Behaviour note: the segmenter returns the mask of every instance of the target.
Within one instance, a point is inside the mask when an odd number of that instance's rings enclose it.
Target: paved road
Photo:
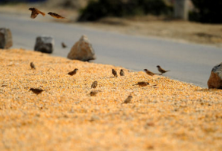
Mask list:
[[[96,63],[110,64],[120,66],[137,71],[147,68],[153,72],[157,72],[156,65],[160,65],[164,68],[172,71],[164,75],[171,78],[195,84],[203,87],[207,87],[207,83],[212,67],[222,61],[222,49],[209,46],[182,43],[159,39],[144,37],[132,36],[109,32],[101,31],[89,28],[68,24],[46,22],[42,22],[37,19],[33,20],[28,17],[10,14],[4,14],[0,13],[0,27],[6,27],[11,29],[13,37],[14,48],[23,48],[32,50],[34,47],[36,37],[40,35],[50,35],[54,37],[55,41],[55,49],[53,55],[66,57],[72,46],[83,34],[87,35],[89,39],[92,43],[96,53],[97,58]],[[64,41],[69,47],[65,49],[61,49],[61,42]]]

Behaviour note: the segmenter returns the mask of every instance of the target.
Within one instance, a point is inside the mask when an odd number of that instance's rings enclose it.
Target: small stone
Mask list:
[[[94,60],[96,59],[94,50],[88,39],[84,34],[80,39],[81,40],[77,41],[71,49],[67,57],[68,58],[74,60],[78,60],[85,61]]]
[[[0,28],[0,49],[8,49],[9,48],[13,45],[12,40],[12,35],[10,29],[4,28]]]
[[[214,88],[218,89],[222,89],[222,63],[221,63],[218,65],[214,66],[211,72],[211,74],[207,84],[208,84],[208,88],[210,89]]]
[[[52,37],[48,36],[40,36],[36,38],[36,41],[34,49],[35,51],[39,51],[43,53],[52,53],[53,51],[54,45],[54,41]]]

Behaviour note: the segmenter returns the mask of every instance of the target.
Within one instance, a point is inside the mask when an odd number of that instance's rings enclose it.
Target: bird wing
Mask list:
[[[62,19],[66,18],[64,17],[63,17],[55,13],[51,13],[51,16],[55,18]]]
[[[31,18],[34,18],[32,19],[36,18],[36,17],[39,13],[37,11],[33,10],[31,14]]]
[[[152,76],[155,74],[149,71],[147,73]]]
[[[73,71],[68,72],[69,75],[71,75],[75,72]]]
[[[166,72],[169,71],[162,68],[161,69],[162,72]]]

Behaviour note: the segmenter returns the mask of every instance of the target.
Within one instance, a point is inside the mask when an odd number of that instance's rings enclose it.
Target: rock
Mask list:
[[[74,60],[72,59],[84,61],[94,60],[96,59],[94,50],[93,50],[92,46],[88,40],[88,38],[84,35],[79,39],[81,40],[77,41],[71,49],[67,57],[68,58]]]
[[[12,42],[12,35],[10,29],[4,28],[0,28],[0,48],[3,49],[7,49],[11,47],[13,43]]]
[[[35,51],[39,51],[45,53],[51,53],[53,52],[54,42],[53,38],[49,36],[40,36],[36,38],[36,41],[34,49]]]
[[[210,77],[208,81],[208,88],[211,89],[211,88],[222,89],[222,63],[218,64],[220,65],[213,66],[215,67],[212,69]]]

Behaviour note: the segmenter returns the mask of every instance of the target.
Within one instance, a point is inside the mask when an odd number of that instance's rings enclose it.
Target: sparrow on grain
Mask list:
[[[171,70],[165,70],[158,65],[157,64],[158,71],[161,72],[161,75]]]
[[[34,63],[32,61],[30,64],[31,69],[36,69]]]
[[[67,47],[65,43],[63,42],[61,43],[62,47],[62,48],[66,48]]]
[[[35,8],[30,8],[28,9],[33,12],[31,14],[31,18],[33,18],[33,19],[37,17],[38,14],[40,14],[44,16],[45,16],[45,13],[40,11],[41,10],[39,10]]]
[[[154,73],[146,69],[143,70],[147,73],[147,74],[151,76],[156,75]]]
[[[125,104],[130,103],[132,99],[132,95],[130,94],[124,101],[122,104]]]
[[[58,14],[51,12],[47,13],[54,18],[60,19],[64,19],[66,17],[61,16]]]
[[[76,74],[78,70],[76,67],[74,70],[68,73],[68,74],[72,76]]]
[[[98,83],[97,81],[94,81],[91,86],[91,88],[96,88]]]
[[[102,92],[99,90],[93,90],[90,92],[90,96],[96,96],[98,92]]]
[[[31,89],[28,89],[37,95],[43,92],[43,90],[39,88],[29,88]]]
[[[133,86],[136,85],[140,85],[138,86],[143,87],[149,85],[149,83],[147,82],[138,82],[138,83],[133,85]]]
[[[117,73],[115,69],[112,69],[112,74],[115,76],[113,77],[118,77]]]
[[[120,72],[120,76],[124,76],[125,75],[123,69],[121,69]]]

